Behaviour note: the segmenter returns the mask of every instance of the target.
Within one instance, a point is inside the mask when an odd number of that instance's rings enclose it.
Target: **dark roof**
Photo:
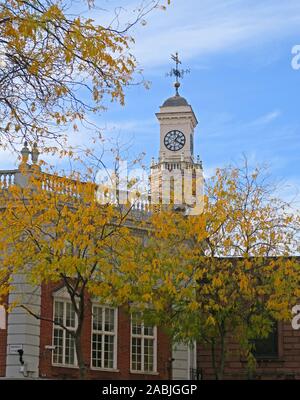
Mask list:
[[[186,99],[178,95],[174,95],[176,96],[171,97],[164,102],[162,106],[163,107],[170,107],[183,106],[187,106],[189,105]]]

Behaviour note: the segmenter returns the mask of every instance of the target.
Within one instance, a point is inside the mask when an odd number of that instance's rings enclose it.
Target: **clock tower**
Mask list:
[[[175,89],[176,91],[174,96],[167,99],[162,105],[159,112],[155,113],[160,125],[160,147],[158,161],[152,159],[151,172],[151,195],[152,203],[183,205],[194,206],[197,201],[197,197],[202,196],[203,186],[203,171],[199,156],[195,160],[194,151],[194,139],[195,129],[198,123],[196,116],[191,106],[184,97],[180,96],[179,91],[180,84],[178,79],[182,77],[184,71],[179,71],[178,66],[180,62],[177,55],[172,57],[176,63],[176,67],[172,70],[171,75],[176,76]]]
[[[160,108],[160,112],[156,113],[156,116],[160,124],[160,143],[159,160],[185,162],[193,163],[194,159],[194,130],[198,122],[192,108],[185,99],[178,94],[166,100]]]

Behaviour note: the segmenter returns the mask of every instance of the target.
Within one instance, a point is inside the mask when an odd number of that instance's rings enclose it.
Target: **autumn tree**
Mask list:
[[[0,266],[0,304],[2,304],[9,292],[10,286],[9,287],[8,277],[8,273],[7,269],[2,266]]]
[[[136,295],[136,302],[155,323],[166,326],[174,340],[190,342],[195,340],[210,347],[216,379],[222,379],[228,350],[226,341],[231,335],[241,346],[241,351],[249,362],[253,362],[253,353],[252,339],[266,337],[270,332],[275,321],[288,320],[291,316],[291,309],[299,295],[300,266],[291,255],[295,254],[299,229],[299,218],[287,202],[280,199],[274,191],[274,186],[269,184],[263,168],[250,169],[246,162],[241,168],[231,167],[217,170],[216,175],[206,182],[205,208],[201,215],[188,217],[170,210],[155,214],[152,219],[152,233],[146,246],[136,249],[135,256],[142,266],[141,271],[132,277],[141,293]],[[144,301],[138,304],[138,297]]]
[[[31,141],[39,139],[40,146],[43,138],[62,139],[62,132],[71,126],[76,130],[78,121],[84,121],[89,114],[103,109],[106,99],[115,100],[124,105],[124,88],[135,81],[134,74],[137,69],[137,62],[129,49],[134,40],[130,35],[130,28],[140,21],[144,21],[145,16],[156,7],[163,7],[158,0],[150,0],[137,6],[131,20],[124,26],[119,20],[120,7],[113,15],[112,22],[104,25],[89,17],[95,11],[99,12],[93,1],[83,1],[76,4],[67,0],[62,1],[54,0],[3,0],[0,6],[0,145],[6,145],[21,137]],[[84,10],[87,5],[90,10],[87,17],[79,14]]]
[[[210,261],[210,268],[204,278],[204,294],[206,281],[213,286],[212,296],[208,296],[211,307],[210,320],[210,333],[208,337],[204,334],[203,338],[211,344],[214,366],[217,378],[223,378],[226,356],[226,339],[232,333],[244,349],[249,361],[253,361],[251,339],[267,337],[276,321],[290,320],[292,306],[299,295],[298,287],[300,267],[296,260],[290,257],[297,251],[299,232],[299,217],[291,204],[277,197],[278,188],[272,184],[264,167],[250,168],[246,159],[242,168],[230,168],[223,170],[218,170],[207,189],[207,206],[206,210],[207,226],[206,253]],[[220,346],[219,366],[217,365],[216,345],[218,341]]]
[[[27,181],[25,185],[12,185],[7,189],[1,191],[1,211],[0,234],[1,270],[11,277],[7,284],[12,284],[12,277],[21,273],[33,287],[52,282],[61,283],[66,288],[77,319],[76,331],[72,331],[60,321],[48,320],[66,330],[74,343],[81,379],[86,376],[85,364],[82,352],[82,328],[86,316],[87,302],[89,298],[95,298],[101,303],[116,306],[128,303],[130,290],[123,276],[128,268],[128,261],[131,248],[139,238],[132,235],[134,223],[131,213],[132,204],[119,204],[116,198],[114,202],[105,187],[99,187],[94,183],[92,171],[74,173],[67,177],[41,172],[37,165],[29,166],[25,164],[20,167]],[[23,307],[36,318],[44,319],[42,314],[37,314],[20,302],[16,306]]]

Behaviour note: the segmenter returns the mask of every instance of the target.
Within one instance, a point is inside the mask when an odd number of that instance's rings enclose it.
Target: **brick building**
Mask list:
[[[274,328],[272,332],[267,339],[259,340],[256,341],[256,351],[255,355],[257,364],[254,372],[250,374],[247,371],[247,362],[240,354],[240,346],[232,339],[228,339],[228,354],[225,365],[225,369],[223,379],[233,379],[284,380],[289,380],[300,379],[300,331],[293,329],[291,323],[279,323]],[[203,379],[215,379],[214,371],[212,367],[212,359],[210,349],[202,345],[198,345],[197,354],[197,363]]]
[[[72,308],[67,291],[60,285],[43,285],[38,294],[28,295],[26,304],[31,310],[40,303],[41,320],[36,319],[25,311],[18,308],[8,315],[5,329],[0,330],[0,377],[22,378],[75,379],[79,377],[79,371],[76,362],[75,346],[70,336],[60,327],[52,323],[52,319],[56,320],[63,319],[67,328],[75,327],[75,314]],[[168,337],[159,329],[141,324],[131,318],[125,310],[102,306],[88,299],[86,303],[87,311],[84,324],[82,344],[88,379],[171,379],[171,359],[172,351]],[[23,350],[24,371],[21,371],[20,357],[18,353],[19,348]],[[19,282],[19,286],[23,292],[25,284]]]
[[[83,349],[88,378],[101,379],[191,379],[199,377],[200,371],[202,379],[214,379],[210,350],[202,346],[191,346],[179,345],[173,346],[164,332],[158,327],[146,326],[136,321],[123,309],[114,309],[97,303],[89,299],[86,304],[87,314],[83,331]],[[0,365],[0,377],[13,378],[78,378],[79,374],[76,359],[74,344],[67,332],[50,321],[62,321],[70,329],[75,328],[75,318],[67,292],[62,285],[44,285],[40,287],[33,287],[26,283],[22,275],[17,275],[14,284],[15,289],[6,301],[10,304],[22,297],[22,303],[41,316],[41,320],[34,317],[18,307],[3,318],[0,310]],[[197,124],[197,120],[192,108],[184,98],[179,95],[177,85],[176,95],[166,100],[156,115],[160,124],[160,149],[158,161],[153,160],[151,167],[151,189],[162,200],[164,196],[163,187],[165,171],[175,171],[182,175],[191,172],[193,177],[197,173],[203,176],[202,165],[199,159],[194,157],[194,130]],[[291,324],[280,324],[265,342],[261,342],[257,353],[258,367],[253,378],[260,379],[300,379],[300,331],[293,330]],[[239,347],[234,341],[230,341],[224,379],[248,379],[245,359],[241,359]],[[24,185],[24,175],[18,170],[0,171],[1,186],[5,188],[12,184]],[[143,213],[143,205],[138,210]],[[20,360],[20,350],[23,356]]]
[[[8,303],[20,302],[41,318],[37,319],[22,308],[16,307],[6,316],[5,329],[0,330],[0,376],[8,378],[75,378],[79,376],[73,340],[67,332],[50,321],[63,321],[70,331],[75,327],[76,321],[67,292],[63,287],[50,285],[39,287],[33,287],[25,281],[25,277],[21,275],[14,276],[14,290],[9,294]],[[177,345],[172,347],[170,341],[161,329],[137,323],[123,309],[114,309],[87,301],[87,318],[84,325],[83,342],[84,355],[88,378],[107,379],[192,379],[196,367],[196,346]],[[180,176],[185,173],[193,179],[197,174],[202,176],[202,165],[198,157],[196,162],[193,153],[194,132],[197,122],[193,109],[184,98],[179,95],[177,86],[176,95],[166,100],[156,115],[160,123],[160,151],[158,160],[151,163],[151,188],[161,200],[164,195],[162,182],[171,171],[179,172]],[[28,181],[20,169],[0,171],[1,188],[5,189],[11,184],[26,186]],[[27,162],[30,154],[34,165],[37,161],[36,146],[31,153],[26,145],[22,151],[23,161]],[[145,212],[145,203],[141,201],[136,210],[141,213]]]

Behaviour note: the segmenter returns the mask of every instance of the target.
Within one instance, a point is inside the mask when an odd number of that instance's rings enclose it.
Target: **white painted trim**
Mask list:
[[[90,367],[91,370],[95,371],[104,372],[109,372],[118,373],[121,371],[118,369],[114,369],[104,368]]]
[[[130,370],[130,374],[146,375],[150,375],[157,376],[159,375],[159,372],[150,372],[140,371]]]
[[[75,369],[79,369],[79,366],[77,365],[62,364],[58,364],[52,363],[51,365],[56,368],[64,368]]]
[[[62,286],[62,287],[53,292],[52,295],[54,298],[67,299],[65,300],[69,299],[70,301],[70,296],[68,292],[66,287],[64,286]]]

